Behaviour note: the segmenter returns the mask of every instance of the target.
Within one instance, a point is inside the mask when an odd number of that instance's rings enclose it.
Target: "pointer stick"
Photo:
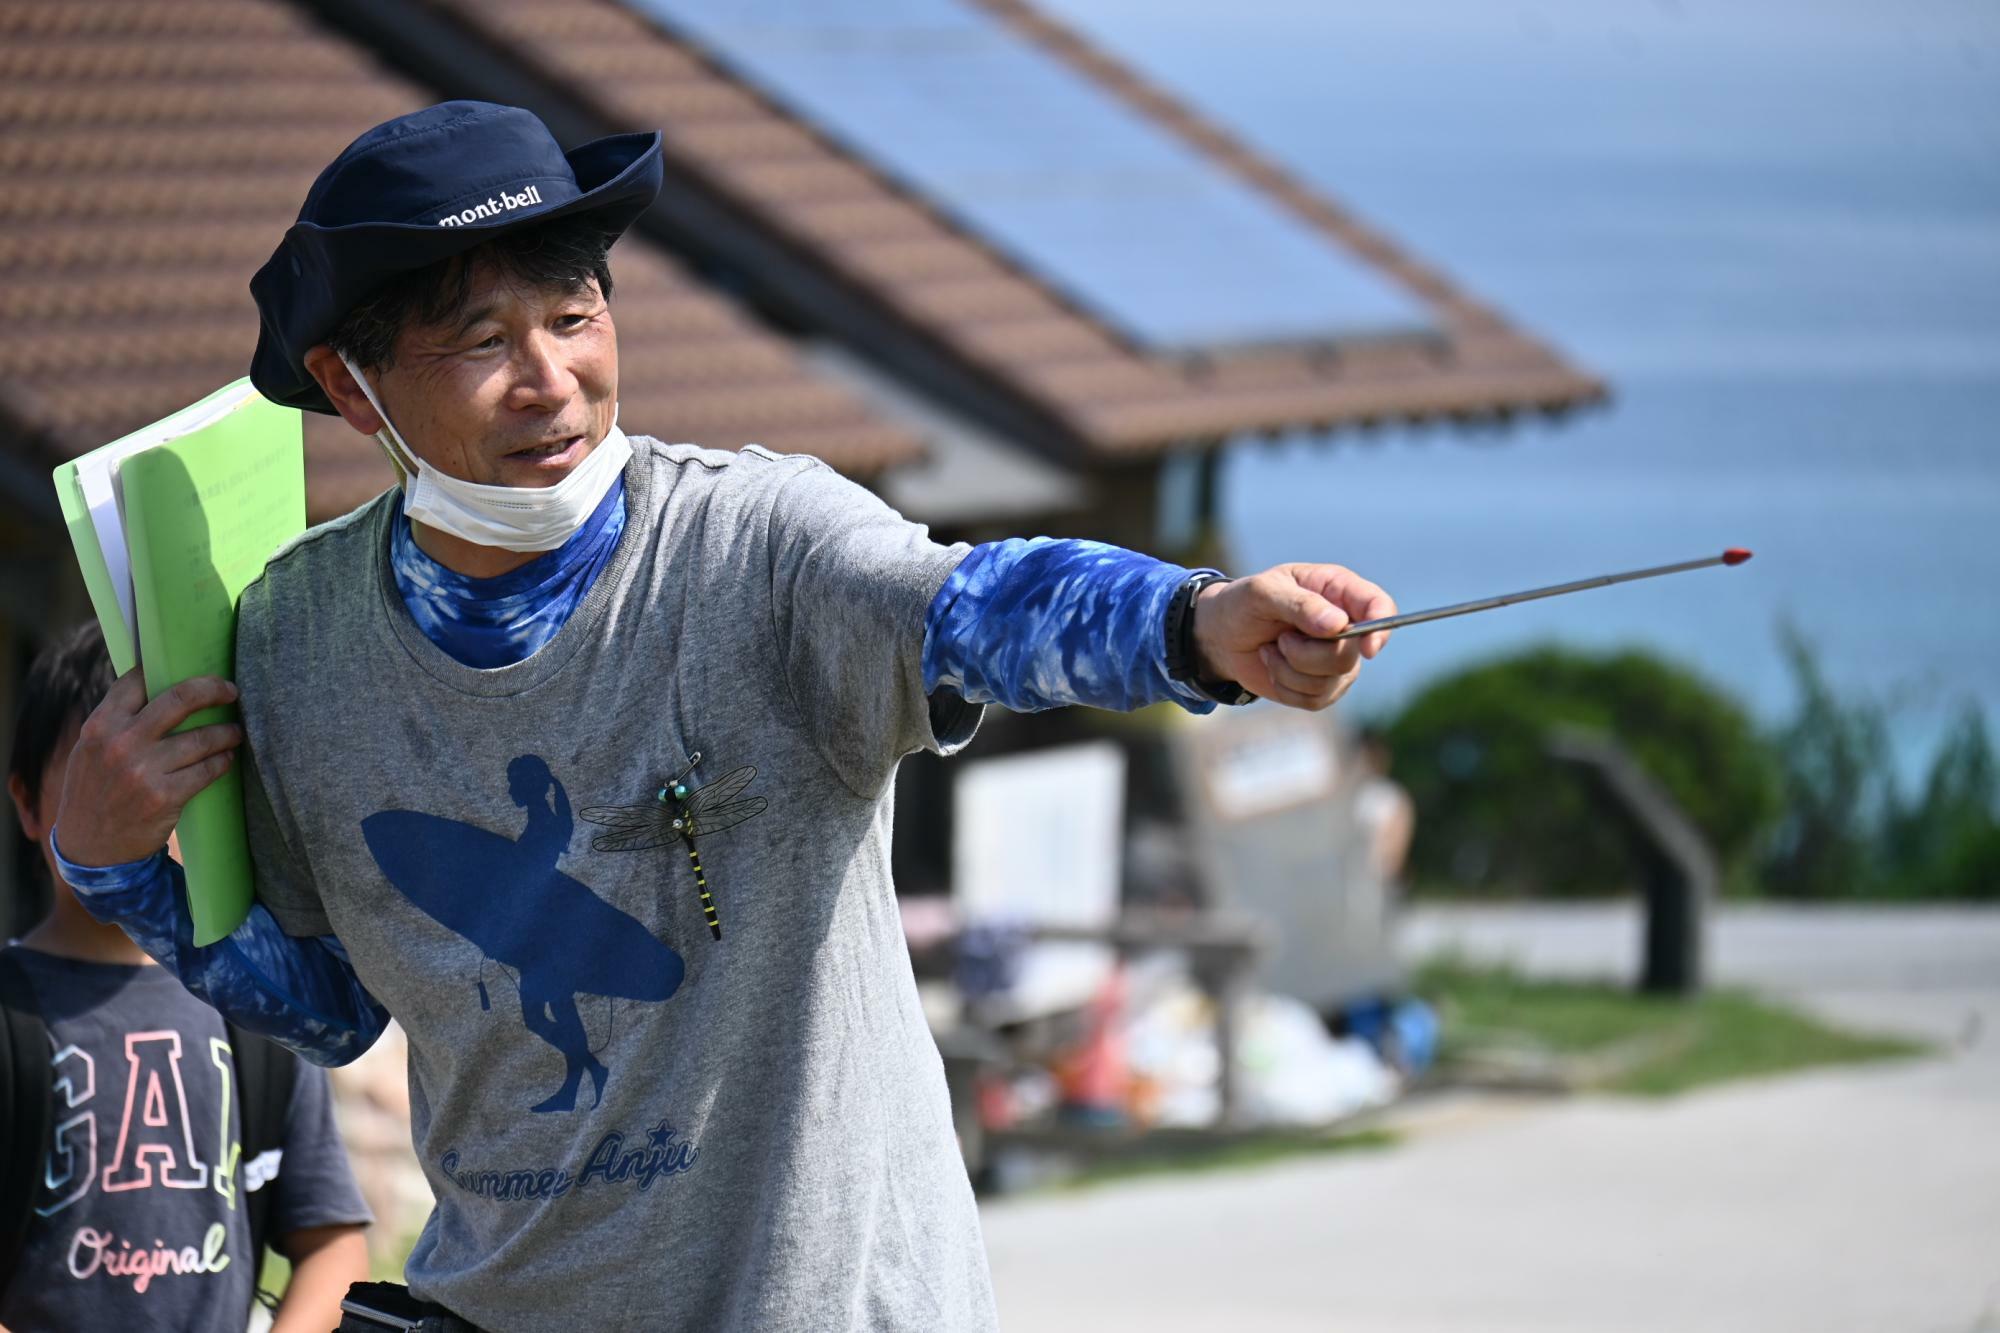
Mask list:
[[[1588,589],[1719,565],[1736,566],[1751,558],[1752,552],[1742,548],[1731,548],[1718,556],[1590,578],[1548,587],[1509,594],[1438,608],[1402,614],[1354,624],[1331,638],[1337,640]]]

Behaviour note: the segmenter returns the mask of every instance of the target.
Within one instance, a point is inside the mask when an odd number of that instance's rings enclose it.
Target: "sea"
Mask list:
[[[1364,673],[1349,706],[1383,717],[1440,674],[1534,643],[1648,647],[1691,665],[1775,728],[1798,703],[1779,630],[1795,627],[1838,693],[1889,708],[1899,774],[1915,782],[1941,736],[1973,713],[2000,724],[2000,5],[1986,0],[1413,0],[1360,5],[1331,0],[1040,0],[1049,8],[1611,383],[1612,403],[1564,420],[1472,429],[1441,426],[1236,442],[1222,472],[1227,531],[1240,568],[1288,560],[1339,561],[1377,580],[1408,610],[1748,546],[1753,561],[1405,629]]]

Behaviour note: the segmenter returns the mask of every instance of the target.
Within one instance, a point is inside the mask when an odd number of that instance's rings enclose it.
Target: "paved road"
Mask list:
[[[1911,1333],[2000,1333],[2000,912],[1796,912],[1760,910],[1729,912],[1717,925],[1712,956],[1717,976],[1778,991],[1851,1024],[1922,1034],[1941,1044],[1935,1058],[1724,1087],[1659,1104],[1598,1097],[1554,1102],[1467,1096],[1412,1109],[1405,1144],[1387,1152],[989,1205],[984,1216],[1004,1322],[1014,1330],[1381,1330],[1385,1333],[1534,1330],[1899,1330]],[[1543,972],[1623,974],[1636,958],[1637,921],[1628,911],[1426,912],[1409,921],[1405,936],[1416,950],[1448,941],[1475,957],[1509,957]]]

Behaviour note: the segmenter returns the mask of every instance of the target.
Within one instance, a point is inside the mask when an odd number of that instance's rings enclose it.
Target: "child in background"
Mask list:
[[[271,1326],[279,1333],[321,1332],[341,1323],[339,1304],[350,1284],[368,1277],[363,1229],[369,1219],[334,1126],[325,1074],[278,1047],[230,1028],[117,929],[93,920],[58,876],[48,845],[78,729],[112,684],[112,670],[94,622],[41,656],[30,670],[14,732],[7,786],[25,835],[39,845],[54,888],[51,914],[0,956],[0,1333],[45,1329],[241,1330],[249,1321],[265,1244],[292,1261],[292,1279]]]

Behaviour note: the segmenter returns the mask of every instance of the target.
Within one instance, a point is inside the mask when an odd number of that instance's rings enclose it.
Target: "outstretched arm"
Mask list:
[[[1077,704],[1124,711],[1168,699],[1199,713],[1215,706],[1198,689],[1167,674],[1166,608],[1194,571],[1104,543],[1036,537],[975,546],[947,579],[927,610],[923,665],[926,690],[948,685],[973,702],[995,702],[1019,712]],[[1381,589],[1337,565],[1281,565],[1253,577],[1204,587],[1193,611],[1198,675],[1205,680],[1234,680],[1260,696],[1300,708],[1324,708],[1349,688],[1363,659],[1379,651],[1386,633],[1335,644],[1326,640],[1351,622],[1394,613],[1394,603]]]
[[[1192,571],[1115,546],[1088,541],[1034,537],[974,546],[948,577],[926,612],[923,679],[927,692],[949,685],[972,703],[998,703],[1018,713],[1078,704],[1123,711],[1170,699],[1200,713],[1215,706],[1196,690],[1168,679],[1162,630],[1168,604]]]

